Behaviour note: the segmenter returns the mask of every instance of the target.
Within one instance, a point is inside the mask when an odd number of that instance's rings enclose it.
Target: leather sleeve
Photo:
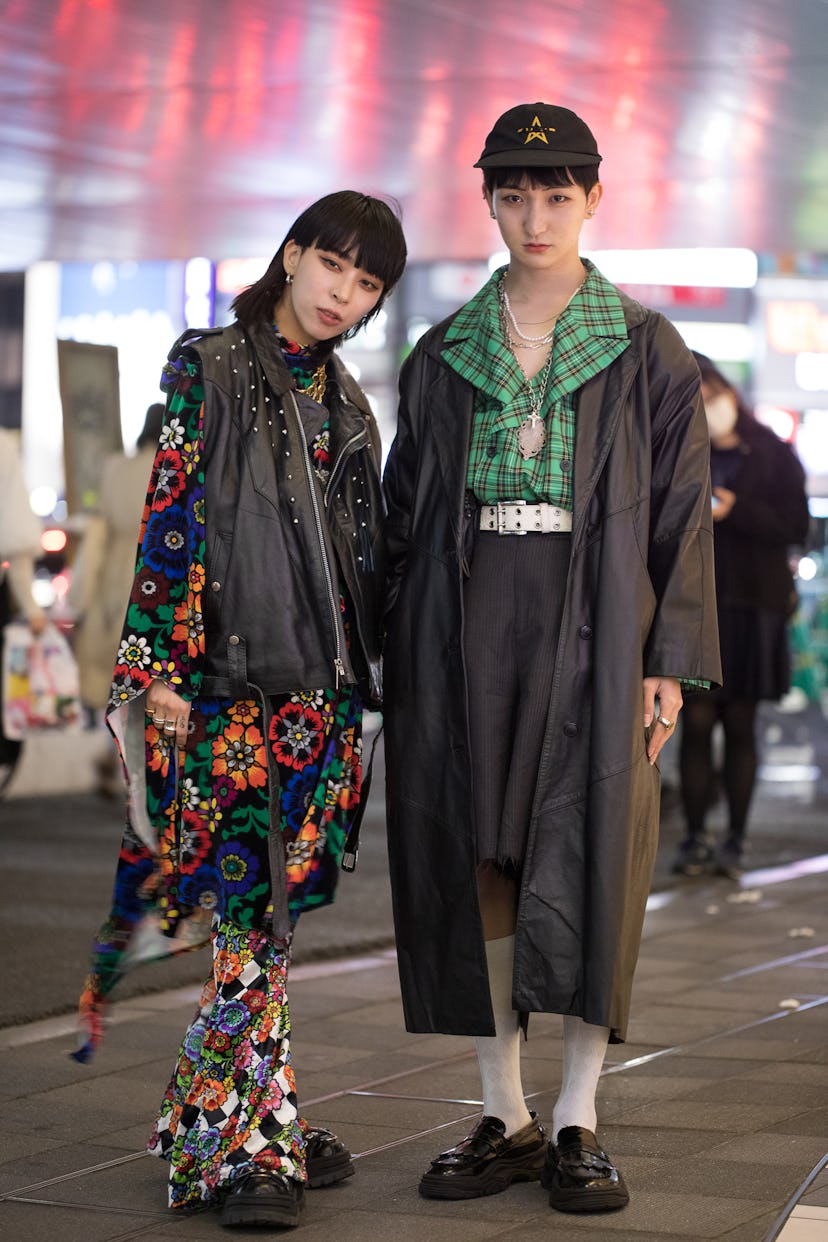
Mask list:
[[[708,433],[696,363],[673,326],[660,314],[650,313],[644,327],[642,400],[648,407],[651,426],[651,481],[650,531],[647,564],[656,599],[656,608],[645,649],[645,674],[705,680],[717,686],[721,681],[715,587]]]

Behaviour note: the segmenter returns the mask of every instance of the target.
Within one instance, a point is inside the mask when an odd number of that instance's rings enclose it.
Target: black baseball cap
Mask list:
[[[474,167],[582,166],[599,164],[601,159],[594,136],[585,122],[569,109],[541,102],[515,106],[500,116],[487,138],[483,152]]]

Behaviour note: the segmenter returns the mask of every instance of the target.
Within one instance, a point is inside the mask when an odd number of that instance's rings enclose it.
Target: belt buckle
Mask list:
[[[514,508],[518,508],[525,509],[527,503],[524,499],[510,502],[498,502],[498,535],[525,535],[527,532],[525,528],[518,530],[511,530],[506,527],[507,518],[507,510]]]

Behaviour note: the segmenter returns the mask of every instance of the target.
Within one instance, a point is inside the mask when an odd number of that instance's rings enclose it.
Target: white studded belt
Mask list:
[[[481,506],[479,525],[481,531],[495,532],[501,535],[513,534],[568,532],[572,530],[572,511],[547,503],[534,504],[524,501],[512,501]]]

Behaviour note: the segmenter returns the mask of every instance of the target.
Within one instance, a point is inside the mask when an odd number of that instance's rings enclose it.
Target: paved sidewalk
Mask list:
[[[416,1182],[432,1155],[462,1138],[480,1106],[471,1040],[404,1033],[393,952],[295,967],[291,983],[295,1060],[302,1107],[311,1120],[334,1127],[356,1153],[357,1175],[338,1187],[311,1192],[299,1237],[326,1241],[477,1242],[486,1239],[683,1242],[699,1240],[811,1242],[828,1237],[828,1179],[825,1170],[799,1195],[828,1152],[828,915],[824,858],[775,874],[748,876],[743,886],[713,880],[660,893],[651,902],[637,978],[629,1043],[611,1048],[599,1093],[601,1137],[629,1180],[631,1206],[612,1216],[573,1218],[551,1212],[539,1185],[522,1185],[483,1200],[452,1204],[419,1199]],[[114,1005],[112,1024],[100,1055],[90,1066],[79,1066],[66,1055],[74,1045],[73,1019],[61,1018],[0,1031],[3,1066],[0,1148],[0,1236],[12,1242],[117,1242],[138,1237],[160,1242],[228,1237],[214,1212],[182,1219],[165,1210],[165,1166],[139,1152],[198,992],[188,987]],[[542,1118],[548,1122],[560,1074],[559,1018],[533,1015],[524,1054],[525,1086]]]

